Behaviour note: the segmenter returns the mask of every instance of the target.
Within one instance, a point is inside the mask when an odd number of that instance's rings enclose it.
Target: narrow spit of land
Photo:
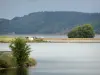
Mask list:
[[[47,40],[48,42],[55,43],[100,43],[100,38],[62,38],[64,39],[60,38],[45,38],[42,40]]]
[[[100,38],[39,38],[37,39],[29,40],[26,42],[31,43],[41,43],[39,42],[43,43],[45,42],[46,43],[100,43]],[[0,43],[8,43],[16,37],[0,37]]]

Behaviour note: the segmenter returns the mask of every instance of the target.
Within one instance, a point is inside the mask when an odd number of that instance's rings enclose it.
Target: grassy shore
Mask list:
[[[42,40],[46,40],[52,43],[100,43],[100,38],[45,38]]]
[[[15,38],[3,36],[0,36],[0,43],[8,43],[12,40]]]
[[[46,42],[53,43],[100,43],[100,38],[35,38],[35,39],[31,41],[32,40],[28,40],[24,38],[22,38],[24,39],[29,43],[42,43]],[[11,41],[12,40],[16,38],[14,37],[6,37],[2,36],[2,38],[0,35],[0,43],[10,43]]]
[[[15,37],[12,37],[0,36],[0,43],[10,43],[11,41],[15,39]],[[29,43],[42,42],[47,42],[47,41],[40,38],[36,38],[33,40],[28,40],[22,37],[20,37],[24,39]]]

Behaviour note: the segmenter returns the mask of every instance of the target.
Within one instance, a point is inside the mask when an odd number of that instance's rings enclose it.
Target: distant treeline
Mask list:
[[[91,24],[94,28],[96,33],[100,33],[100,13],[90,13],[74,12],[61,11],[57,11],[55,12],[38,12],[32,13],[28,15],[24,15],[23,17],[16,17],[11,20],[5,19],[0,19],[0,34],[6,34],[14,32],[17,34],[61,34],[68,33],[71,29],[77,25],[87,24]]]

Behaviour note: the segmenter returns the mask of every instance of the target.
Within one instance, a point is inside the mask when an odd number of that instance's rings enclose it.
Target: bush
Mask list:
[[[31,66],[35,66],[37,64],[35,60],[36,59],[30,58],[29,58],[27,62],[24,64],[28,67]]]
[[[0,60],[0,68],[6,68],[10,67],[8,63],[4,60]]]
[[[11,54],[12,53],[7,53],[5,52],[1,54],[0,57],[0,68],[4,68],[15,67],[16,65],[15,57],[14,59]]]
[[[20,38],[16,38],[14,41],[13,39],[9,46],[11,48],[13,56],[16,58],[17,66],[19,67],[23,67],[24,66],[26,61],[28,60],[30,52],[32,52],[30,50],[30,46],[26,44],[28,43],[24,40],[25,39]]]
[[[92,25],[88,24],[84,24],[86,25],[78,26],[72,29],[73,30],[68,33],[68,38],[94,38],[95,35]]]
[[[11,53],[2,52],[4,53],[0,53],[0,68],[7,68],[16,67],[17,66],[16,59],[17,58],[13,57]],[[31,66],[35,66],[36,64],[36,63],[35,59],[31,58],[30,58],[25,62],[24,66],[28,67]]]

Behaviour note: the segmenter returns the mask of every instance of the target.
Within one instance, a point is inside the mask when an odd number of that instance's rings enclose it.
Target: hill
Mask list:
[[[94,28],[96,33],[100,33],[100,13],[90,13],[74,12],[61,11],[58,11],[54,12],[37,12],[31,13],[27,15],[25,15],[22,17],[16,17],[11,20],[5,19],[0,19],[0,34],[6,34],[14,32],[17,34],[62,34],[66,33],[71,30],[71,28],[77,25],[88,24],[92,24]]]

